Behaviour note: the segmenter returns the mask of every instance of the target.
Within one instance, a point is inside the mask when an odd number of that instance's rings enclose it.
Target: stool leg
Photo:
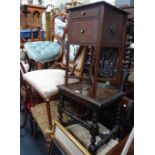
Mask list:
[[[60,95],[58,107],[58,111],[59,115],[58,118],[61,124],[63,124],[63,118],[64,104],[64,100],[62,95]]]
[[[96,145],[95,144],[96,140],[96,136],[97,136],[99,132],[99,128],[97,123],[98,117],[97,113],[95,112],[93,112],[92,123],[90,130],[91,137],[91,141],[90,139],[91,143],[88,148],[88,151],[89,149],[90,153],[95,154],[96,150]]]

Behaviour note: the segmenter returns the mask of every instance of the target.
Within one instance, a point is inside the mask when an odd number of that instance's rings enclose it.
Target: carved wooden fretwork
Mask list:
[[[117,54],[115,49],[113,48],[105,48],[102,55],[100,63],[100,73],[99,73],[101,77],[110,77],[110,78],[114,76],[114,74],[116,71],[115,67]]]

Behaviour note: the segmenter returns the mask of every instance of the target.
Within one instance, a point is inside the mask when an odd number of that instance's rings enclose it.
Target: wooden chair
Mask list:
[[[69,68],[70,72],[70,75],[74,74],[75,75],[78,77],[82,77],[81,76],[83,72],[84,66],[83,68],[84,64],[84,63],[86,55],[87,48],[86,47],[82,47],[78,46],[74,47],[76,45],[72,45],[70,48],[70,51],[72,51],[72,56],[74,52],[74,59],[72,58],[70,58]],[[64,69],[65,71],[66,67],[66,61],[65,63],[66,57],[66,53],[64,52],[61,59],[60,59],[56,61],[55,62],[50,68],[52,69],[56,69],[56,68],[60,69]],[[75,48],[74,50],[72,49]]]
[[[61,57],[62,54],[64,50],[64,40],[66,36],[67,32],[67,27],[65,27],[62,35],[56,34],[54,28],[54,20],[55,20],[57,16],[63,16],[60,14],[56,15],[55,14],[52,18],[52,32],[50,32],[51,34],[51,41],[35,41],[24,44],[24,46],[26,50],[27,55],[30,61],[34,63],[31,64],[35,64],[35,69],[42,69],[45,63],[48,64],[49,62],[53,62]]]
[[[26,73],[22,74],[25,87],[26,87],[28,102],[29,102],[31,106],[29,110],[32,114],[33,122],[37,123],[46,137],[47,141],[50,141],[53,127],[53,120],[57,119],[58,115],[57,113],[58,103],[56,100],[58,96],[58,90],[57,85],[64,84],[65,82],[65,71],[64,69],[60,69],[56,68],[58,69],[48,69],[31,71]],[[79,75],[82,74],[82,71],[84,63],[86,53],[87,49],[85,48],[80,48],[80,50],[73,61],[73,62],[77,64],[78,65],[73,65],[76,67],[71,68],[70,73]],[[33,95],[34,93],[38,94],[40,98],[41,98],[43,103],[41,104],[36,103],[34,100],[34,96]],[[74,78],[71,78],[69,82],[70,83],[74,83],[78,81],[80,81]],[[67,107],[72,111],[75,109],[71,107],[71,106]],[[37,125],[32,125],[35,126],[31,128],[33,128]],[[78,66],[77,70],[76,66]]]

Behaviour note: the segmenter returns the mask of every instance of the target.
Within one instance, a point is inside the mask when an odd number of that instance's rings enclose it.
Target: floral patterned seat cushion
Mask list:
[[[61,51],[61,45],[55,42],[47,41],[39,41],[35,42],[29,42],[24,44],[24,46],[26,50],[28,57],[33,60],[37,62],[41,62],[42,63],[55,60],[59,55]]]

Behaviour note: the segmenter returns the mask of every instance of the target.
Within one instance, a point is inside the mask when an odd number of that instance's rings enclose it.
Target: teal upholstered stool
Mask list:
[[[24,46],[26,50],[28,57],[36,62],[44,63],[46,62],[55,60],[59,55],[61,51],[61,45],[55,42],[47,41],[36,41],[38,42],[33,42],[25,43]]]

